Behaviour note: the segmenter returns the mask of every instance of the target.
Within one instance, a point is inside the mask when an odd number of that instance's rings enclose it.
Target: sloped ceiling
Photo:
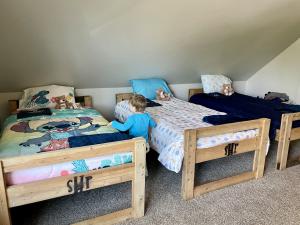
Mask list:
[[[230,0],[74,0],[0,0],[0,91],[17,91],[26,87],[54,83],[73,85],[78,88],[113,87],[128,85],[128,79],[155,76],[161,76],[171,83],[181,83],[198,82],[200,73],[221,73],[230,75],[234,80],[246,80],[265,64],[296,40],[300,35],[300,0],[258,0],[252,1]]]

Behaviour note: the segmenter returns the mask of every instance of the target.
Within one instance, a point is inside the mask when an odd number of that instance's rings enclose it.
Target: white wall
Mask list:
[[[234,82],[233,83],[233,87],[236,92],[244,94],[246,93],[246,86],[247,82],[245,81],[236,81]]]
[[[119,88],[105,88],[83,89],[76,89],[76,95],[91,95],[93,98],[94,107],[102,113],[105,117],[109,119],[113,119],[113,112],[115,104],[115,93],[122,93],[131,92],[131,87],[121,87]],[[7,105],[8,107],[7,101],[13,99],[20,99],[22,92],[12,92],[10,93],[0,93],[0,123],[7,115],[8,110]],[[187,101],[188,95],[188,89],[193,88],[200,88],[202,85],[199,83],[195,83],[191,84],[173,84],[169,85],[176,97]],[[234,86],[237,91],[244,93],[245,89],[245,82],[241,81],[237,81],[239,82],[234,82]]]
[[[255,96],[262,96],[269,91],[282,92],[287,93],[290,97],[293,103],[300,104],[300,39],[299,39],[270,62],[257,72],[247,81],[246,88],[246,93]]]

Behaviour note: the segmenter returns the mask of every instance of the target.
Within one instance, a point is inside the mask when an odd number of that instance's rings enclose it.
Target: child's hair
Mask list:
[[[147,101],[145,97],[141,95],[135,94],[130,98],[129,103],[134,107],[135,107],[137,112],[144,112],[145,109],[147,105]]]

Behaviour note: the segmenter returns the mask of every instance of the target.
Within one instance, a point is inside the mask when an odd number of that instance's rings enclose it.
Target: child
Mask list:
[[[129,99],[130,109],[133,113],[133,114],[129,116],[124,124],[114,121],[112,123],[112,127],[116,129],[121,131],[125,131],[129,130],[129,134],[135,137],[144,137],[147,143],[148,143],[149,136],[148,133],[149,127],[155,127],[156,125],[155,121],[154,121],[148,113],[145,113],[145,109],[147,105],[147,101],[145,97],[141,95],[134,95]]]
[[[149,137],[148,133],[149,127],[155,127],[156,125],[155,121],[154,121],[148,113],[145,113],[145,109],[147,105],[147,101],[145,97],[141,95],[134,95],[129,99],[130,109],[133,113],[133,114],[129,116],[124,124],[114,121],[112,123],[112,127],[120,131],[125,131],[129,130],[129,134],[135,137],[144,137],[147,143],[147,154],[149,151],[149,146],[148,141]],[[147,175],[147,170],[146,173]]]

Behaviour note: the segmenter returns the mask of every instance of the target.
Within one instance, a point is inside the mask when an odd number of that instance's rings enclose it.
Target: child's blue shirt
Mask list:
[[[148,131],[149,127],[155,127],[156,125],[155,121],[154,121],[148,113],[135,113],[127,118],[126,122],[123,124],[116,121],[112,121],[112,127],[120,131],[125,131],[129,130],[129,134],[135,137],[144,137],[148,143]]]

